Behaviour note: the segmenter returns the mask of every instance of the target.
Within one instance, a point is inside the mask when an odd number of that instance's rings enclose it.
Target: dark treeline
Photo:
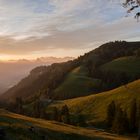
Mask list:
[[[37,118],[41,118],[47,120],[52,120],[78,126],[87,126],[85,116],[81,114],[71,114],[68,106],[66,105],[64,105],[58,108],[56,107],[52,107],[48,110],[46,106],[41,100],[37,100],[32,104],[32,108],[28,110],[24,105],[25,105],[22,99],[21,98],[17,98],[16,101],[16,103],[12,105],[11,103],[10,107],[10,111],[25,115]],[[130,134],[137,133],[140,128],[140,106],[139,102],[135,99],[132,99],[129,106],[131,106],[129,108],[125,109],[123,108],[118,104],[113,101],[108,105],[107,112],[106,111],[107,116],[105,121],[106,123],[106,127],[111,131],[115,133],[122,134]]]
[[[63,105],[63,106],[58,108],[56,107],[51,107],[48,111],[47,106],[45,101],[45,103],[40,100],[41,99],[36,99],[32,104],[31,108],[29,110],[29,106],[26,106],[26,103],[21,99],[23,98],[16,98],[16,101],[13,103],[11,103],[7,106],[10,111],[20,114],[32,117],[45,119],[46,120],[52,120],[65,123],[68,124],[79,126],[84,126],[86,125],[86,121],[84,115],[80,114],[71,114],[67,105]]]
[[[137,99],[133,99],[130,105],[130,110],[128,111],[122,109],[120,105],[116,104],[113,100],[109,105],[107,111],[107,116],[106,120],[107,126],[110,130],[116,133],[121,134],[133,133],[137,133],[140,126],[140,107],[136,100]]]
[[[118,73],[111,71],[101,71],[101,70],[97,68],[98,69],[94,69],[93,71],[95,75],[94,78],[97,78],[102,80],[101,84],[100,85],[99,91],[103,91],[113,89],[122,85],[124,85],[135,80],[139,79],[140,77],[140,75],[133,76],[126,74],[128,73],[122,72],[116,72]]]

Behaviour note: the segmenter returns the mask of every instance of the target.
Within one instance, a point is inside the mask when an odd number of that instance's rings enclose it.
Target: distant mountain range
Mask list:
[[[56,63],[63,62],[74,59],[73,57],[66,57],[62,58],[52,57],[42,57],[32,60],[23,59],[17,60],[1,61],[0,62],[0,94],[7,90],[7,89],[11,87],[21,80],[21,79],[29,74],[30,70],[31,70],[36,67],[42,65],[49,65],[53,63]]]

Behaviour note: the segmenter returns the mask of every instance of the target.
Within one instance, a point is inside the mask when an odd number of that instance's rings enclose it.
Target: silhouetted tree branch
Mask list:
[[[123,2],[123,7],[126,8],[128,8],[127,13],[131,13],[132,11],[136,11],[136,9],[140,7],[140,0],[125,0],[124,4]],[[140,13],[140,12],[136,12],[135,15],[135,19],[136,17],[137,21],[139,21]]]

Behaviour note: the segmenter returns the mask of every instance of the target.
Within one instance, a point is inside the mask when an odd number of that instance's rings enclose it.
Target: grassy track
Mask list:
[[[76,97],[89,95],[92,92],[90,91],[94,91],[94,88],[98,86],[99,86],[100,82],[101,81],[97,79],[93,79],[89,77],[88,76],[87,70],[86,68],[81,66],[82,67],[77,67],[77,68],[70,72],[62,84],[60,84],[60,85],[55,91],[56,98],[57,97],[64,97],[64,99],[69,98],[71,98]]]
[[[133,140],[133,138],[124,137],[113,134],[110,134],[106,132],[102,132],[97,130],[83,129],[85,128],[76,127],[69,125],[64,124],[52,121],[46,121],[41,119],[37,119],[24,116],[8,112],[4,110],[0,110],[0,128],[2,128],[5,130],[6,134],[6,138],[12,140],[44,140],[44,136],[45,136],[49,139],[47,140]],[[28,129],[32,126],[34,129],[34,131],[32,132]]]

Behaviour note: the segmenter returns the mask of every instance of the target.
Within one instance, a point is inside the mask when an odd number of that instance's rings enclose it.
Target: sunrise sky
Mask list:
[[[140,40],[140,22],[138,22],[133,18],[134,14],[129,15],[126,18],[126,9],[123,8],[118,0],[54,0],[0,0],[0,60],[17,59],[25,58],[32,59],[37,57],[46,56],[53,56],[58,57],[71,56],[76,57],[96,47],[105,42],[117,40],[124,40],[133,41]]]

